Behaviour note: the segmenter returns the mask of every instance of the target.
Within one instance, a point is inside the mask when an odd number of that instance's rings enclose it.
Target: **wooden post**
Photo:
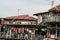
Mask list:
[[[10,39],[11,37],[11,29],[10,31]]]
[[[6,38],[8,38],[8,33],[7,31]]]
[[[18,40],[19,38],[19,33],[18,35]]]

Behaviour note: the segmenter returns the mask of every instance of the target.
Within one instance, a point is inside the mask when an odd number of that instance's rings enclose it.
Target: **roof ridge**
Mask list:
[[[49,11],[60,11],[60,5],[56,5],[58,6],[55,6],[49,9]]]

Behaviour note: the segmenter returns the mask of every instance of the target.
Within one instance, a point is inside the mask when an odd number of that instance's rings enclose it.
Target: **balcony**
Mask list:
[[[47,17],[45,20],[45,22],[60,22],[60,16],[56,17],[58,16],[49,16],[51,17]]]
[[[5,22],[1,24],[13,25],[36,25],[36,23],[32,22],[33,23],[29,22],[25,22],[27,23],[23,22],[24,23],[20,22],[11,22],[7,21],[9,22],[3,21]]]

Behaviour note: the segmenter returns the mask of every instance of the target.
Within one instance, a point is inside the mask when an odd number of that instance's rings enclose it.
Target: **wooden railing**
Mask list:
[[[45,22],[60,22],[60,16],[56,17],[56,18],[53,16],[49,17],[48,16],[45,20]]]
[[[22,24],[19,22],[5,22],[1,24],[3,24],[14,25],[37,25],[34,23],[27,24],[29,23]]]

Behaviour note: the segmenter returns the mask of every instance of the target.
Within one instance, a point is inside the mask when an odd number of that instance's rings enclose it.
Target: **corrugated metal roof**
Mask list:
[[[33,17],[28,15],[18,15],[20,16],[15,16],[7,17],[5,18],[12,19],[18,19],[29,20],[35,20],[37,19]]]
[[[55,11],[60,12],[60,5],[56,5],[58,6],[53,7],[50,9],[48,10],[51,11]]]

